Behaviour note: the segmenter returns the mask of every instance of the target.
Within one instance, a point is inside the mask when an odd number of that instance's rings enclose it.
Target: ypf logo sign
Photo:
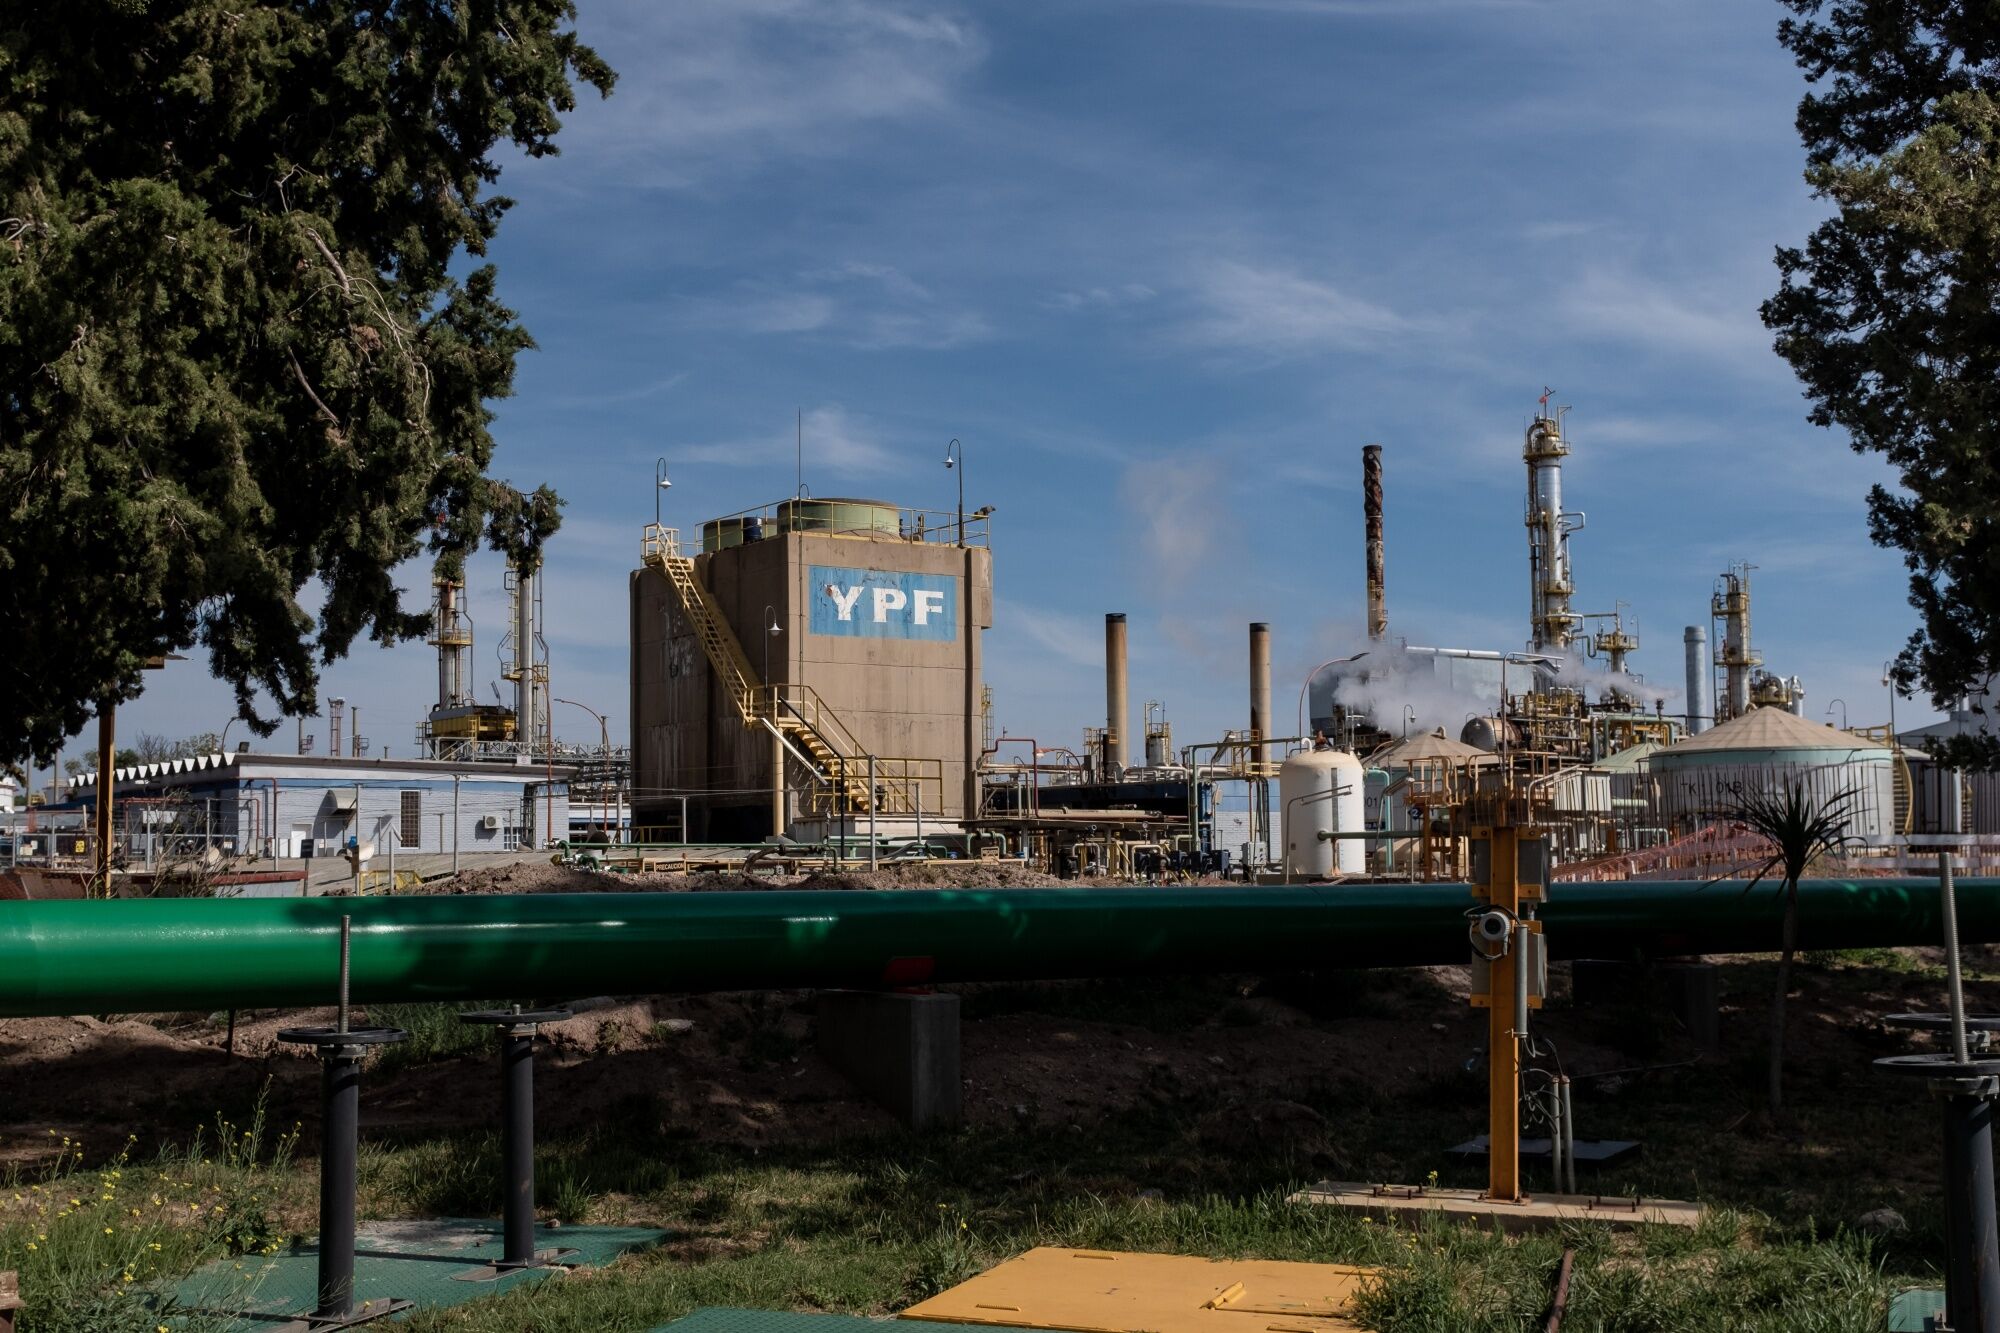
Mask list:
[[[930,641],[952,641],[957,637],[957,579],[944,576],[820,566],[811,566],[810,630],[818,634]]]

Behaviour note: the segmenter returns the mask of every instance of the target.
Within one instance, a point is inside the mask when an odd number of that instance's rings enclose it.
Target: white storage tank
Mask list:
[[[1824,802],[1849,791],[1847,834],[1877,844],[1896,831],[1893,755],[1881,744],[1797,716],[1780,706],[1764,706],[1654,753],[1647,760],[1666,815],[1684,827],[1723,818],[1745,791],[1779,794],[1801,785],[1815,802]]]
[[[1366,864],[1366,840],[1352,837],[1324,839],[1320,833],[1359,833],[1365,829],[1365,772],[1359,760],[1351,753],[1337,750],[1302,751],[1285,759],[1279,771],[1280,827],[1288,875],[1295,878],[1328,878],[1336,874],[1362,874]]]

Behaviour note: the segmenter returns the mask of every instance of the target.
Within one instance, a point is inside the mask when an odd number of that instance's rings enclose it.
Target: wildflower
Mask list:
[[[38,1249],[37,1244],[31,1242],[27,1243],[25,1248],[29,1251],[34,1251]]]
[[[104,1227],[104,1234],[109,1235],[114,1234],[114,1228],[110,1227]]]
[[[161,1251],[162,1247],[161,1242],[151,1242],[148,1248],[156,1252]]]

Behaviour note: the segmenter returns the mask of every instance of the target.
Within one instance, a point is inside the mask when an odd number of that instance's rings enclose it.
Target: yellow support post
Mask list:
[[[1511,944],[1505,953],[1490,962],[1488,973],[1489,1063],[1489,1199],[1500,1203],[1521,1201],[1519,1138],[1520,1043],[1514,1006],[1515,970],[1524,963]],[[1490,832],[1489,879],[1485,895],[1489,904],[1517,918],[1520,904],[1518,876],[1518,837],[1503,800],[1500,820]]]

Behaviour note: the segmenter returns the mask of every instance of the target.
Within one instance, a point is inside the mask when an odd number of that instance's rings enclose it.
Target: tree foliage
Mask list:
[[[427,547],[453,568],[484,531],[502,550],[537,549],[560,518],[553,492],[524,496],[490,477],[489,401],[509,393],[515,359],[532,341],[497,295],[493,267],[453,265],[459,255],[483,256],[510,201],[492,193],[498,148],[546,156],[578,81],[608,94],[613,74],[574,34],[569,0],[11,0],[0,6],[0,558],[0,619],[12,632],[0,665],[0,759],[50,755],[105,700],[135,696],[145,661],[200,643],[259,733],[258,692],[292,715],[316,710],[317,671],[365,634],[385,644],[422,632],[426,619],[403,606],[392,573]],[[316,618],[299,601],[314,579],[325,592]]]
[[[1896,667],[1900,689],[1924,688],[1940,707],[1985,690],[2000,667],[2000,12],[1990,0],[1781,0],[1793,14],[1778,33],[1814,88],[1800,103],[1797,125],[1808,154],[1807,181],[1836,210],[1801,247],[1778,250],[1781,288],[1763,307],[1763,319],[1806,388],[1814,424],[1846,430],[1856,451],[1881,455],[1900,472],[1901,492],[1877,485],[1870,495],[1870,533],[1879,544],[1900,550],[1910,571],[1910,599],[1921,618]],[[2000,739],[1957,746],[1959,762],[2000,764]]]

